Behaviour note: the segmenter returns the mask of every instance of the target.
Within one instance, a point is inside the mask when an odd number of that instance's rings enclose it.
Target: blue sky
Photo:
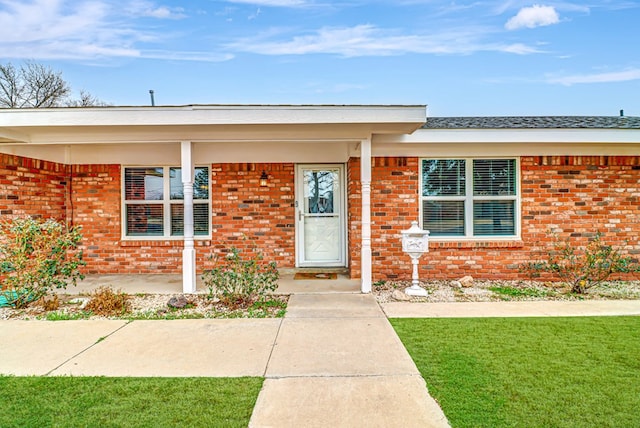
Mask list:
[[[114,105],[149,105],[149,90],[154,89],[157,104],[427,104],[429,116],[540,115],[617,115],[622,108],[626,115],[640,116],[640,1],[549,1],[487,0],[472,1],[406,0],[341,1],[305,0],[127,0],[0,0],[0,63],[34,60],[59,70],[76,91],[83,89]]]

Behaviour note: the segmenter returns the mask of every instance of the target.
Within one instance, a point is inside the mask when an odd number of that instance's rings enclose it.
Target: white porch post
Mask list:
[[[372,288],[372,260],[371,237],[371,213],[370,209],[371,201],[371,139],[361,140],[361,198],[362,208],[361,231],[361,289],[362,293],[370,293]]]
[[[192,153],[192,145],[191,141],[181,141],[181,170],[184,198],[183,202],[184,211],[183,215],[184,231],[183,264],[183,293],[194,293],[196,290],[196,254],[194,242],[193,194],[194,168]]]

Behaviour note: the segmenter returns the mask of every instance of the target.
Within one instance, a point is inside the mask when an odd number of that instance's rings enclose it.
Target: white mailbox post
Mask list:
[[[405,294],[413,296],[427,296],[427,291],[423,288],[419,286],[418,269],[419,260],[423,253],[428,252],[428,242],[429,232],[420,228],[417,221],[413,221],[410,228],[402,231],[402,246],[403,252],[408,253],[411,258],[413,268],[412,277],[412,286],[405,289]]]

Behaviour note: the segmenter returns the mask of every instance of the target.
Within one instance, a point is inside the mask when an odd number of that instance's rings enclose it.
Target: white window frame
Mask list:
[[[132,241],[149,241],[184,240],[184,235],[171,235],[171,205],[176,204],[184,204],[184,199],[170,199],[170,170],[173,168],[182,168],[178,165],[124,165],[121,169],[121,240]],[[163,200],[138,200],[126,201],[126,192],[125,173],[128,168],[163,168]],[[155,204],[163,206],[163,230],[164,232],[162,236],[151,236],[141,235],[131,236],[127,235],[127,205],[137,205],[148,205]],[[197,168],[208,168],[208,199],[193,199],[194,205],[207,204],[209,214],[207,218],[208,222],[208,235],[194,235],[194,240],[208,240],[212,238],[212,214],[211,191],[211,165],[195,165],[194,170]]]
[[[423,229],[423,202],[427,200],[438,201],[464,201],[464,225],[465,235],[437,236],[429,237],[433,241],[516,241],[521,239],[521,209],[520,158],[511,156],[464,157],[456,156],[448,157],[421,157],[418,162],[419,176],[419,186],[418,190],[419,202],[419,224]],[[473,160],[492,160],[494,159],[502,159],[515,160],[515,195],[499,196],[473,196]],[[465,160],[465,196],[423,196],[423,160]],[[473,235],[474,201],[484,200],[495,201],[504,200],[515,201],[514,214],[514,235]]]

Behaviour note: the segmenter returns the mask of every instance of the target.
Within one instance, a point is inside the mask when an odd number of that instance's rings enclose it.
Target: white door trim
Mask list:
[[[346,267],[348,262],[347,257],[347,211],[346,170],[345,164],[339,163],[334,163],[330,164],[297,164],[295,174],[295,207],[296,267]],[[304,221],[304,180],[303,171],[308,169],[337,169],[339,172],[339,186],[340,194],[338,198],[340,205],[338,212],[339,216],[340,237],[339,248],[339,256],[336,260],[315,262],[307,260],[304,253],[305,244]]]

